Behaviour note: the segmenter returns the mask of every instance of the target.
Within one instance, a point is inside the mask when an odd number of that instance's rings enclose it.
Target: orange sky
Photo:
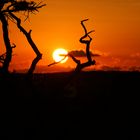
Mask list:
[[[118,57],[122,59],[127,58],[131,61],[131,56],[135,57],[135,54],[139,61],[140,53],[140,6],[140,0],[97,0],[99,1],[93,0],[45,0],[46,6],[41,9],[40,8],[40,12],[30,16],[30,20],[23,24],[26,29],[32,29],[32,36],[39,49],[43,54],[43,59],[38,63],[41,65],[45,65],[50,64],[53,60],[51,55],[54,50],[60,47],[64,48],[68,50],[76,50],[85,49],[85,47],[79,43],[79,39],[83,34],[83,30],[80,24],[80,20],[87,18],[91,19],[86,23],[89,31],[95,28],[95,33],[92,33],[93,40],[91,45],[91,49],[94,53],[95,49],[99,51],[103,54],[107,54],[113,57]],[[14,50],[13,60],[11,64],[17,67],[22,67],[30,65],[31,61],[35,57],[34,53],[26,41],[23,35],[16,29],[13,23],[9,25],[10,31],[11,43],[14,42],[18,45]],[[2,37],[2,32],[0,27],[0,46],[3,46]],[[102,61],[98,60],[100,64],[104,63],[102,58]],[[70,67],[70,63],[66,62],[68,63],[64,65]],[[1,49],[0,52],[1,52],[5,49]],[[140,65],[137,62],[136,65]]]

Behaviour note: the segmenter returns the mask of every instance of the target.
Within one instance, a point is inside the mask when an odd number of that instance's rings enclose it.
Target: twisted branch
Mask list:
[[[84,19],[86,20],[82,20],[81,23],[81,24],[83,28],[85,33],[84,36],[81,37],[79,41],[80,41],[80,43],[86,44],[86,52],[87,62],[83,63],[81,63],[81,61],[76,59],[75,57],[69,54],[69,55],[72,59],[77,65],[76,70],[75,68],[75,72],[79,72],[84,68],[95,64],[95,60],[92,60],[90,50],[90,44],[92,40],[92,39],[89,34],[95,31],[93,30],[89,32],[87,32],[87,30],[84,24],[84,22],[88,20],[89,19]],[[88,36],[89,40],[85,40],[85,38],[87,38]]]
[[[92,39],[89,34],[93,32],[94,32],[94,30],[87,32],[87,30],[84,24],[84,22],[88,20],[89,19],[84,19],[86,20],[82,20],[81,23],[82,26],[84,30],[85,34],[81,37],[79,41],[80,41],[80,43],[86,44],[86,52],[87,62],[83,63],[82,64],[80,60],[79,60],[70,53],[66,54],[68,55],[62,55],[65,56],[63,59],[58,62],[55,62],[48,65],[49,66],[53,66],[51,65],[57,64],[59,63],[67,57],[67,56],[71,58],[77,65],[75,69],[76,74],[78,72],[79,72],[84,68],[95,64],[96,63],[95,60],[92,60],[90,50],[90,44],[92,40]],[[88,39],[84,39],[88,37],[90,39],[86,40]]]

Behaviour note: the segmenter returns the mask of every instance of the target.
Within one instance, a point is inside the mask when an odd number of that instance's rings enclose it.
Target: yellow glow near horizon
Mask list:
[[[53,58],[55,62],[65,63],[67,61],[68,57],[65,57],[66,54],[67,56],[68,52],[68,51],[62,48],[57,48],[59,49],[54,50],[53,54]],[[61,60],[62,60],[62,61],[61,62]],[[63,55],[64,55],[64,56],[63,56]]]

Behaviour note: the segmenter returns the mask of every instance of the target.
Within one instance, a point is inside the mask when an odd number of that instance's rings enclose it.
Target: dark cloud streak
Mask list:
[[[73,55],[75,57],[86,57],[86,53],[82,50],[73,50],[75,51],[70,51],[69,54]],[[99,54],[95,54],[91,52],[90,51],[91,55],[92,56],[99,57],[100,55]]]

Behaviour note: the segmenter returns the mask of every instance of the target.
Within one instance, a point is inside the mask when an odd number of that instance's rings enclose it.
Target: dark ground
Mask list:
[[[136,72],[83,72],[68,85],[68,83],[70,77],[70,73],[42,74],[34,74],[32,78],[28,78],[23,74],[12,74],[4,78],[0,76],[0,89],[1,111],[0,115],[1,117],[0,123],[1,129],[0,134],[1,140],[5,139],[12,140],[10,139],[27,140],[27,139],[34,140],[71,139],[81,139],[89,140],[93,139],[97,140],[101,139],[120,140],[134,140],[139,139],[139,124],[138,126],[140,108],[139,107],[140,81],[140,73]]]

